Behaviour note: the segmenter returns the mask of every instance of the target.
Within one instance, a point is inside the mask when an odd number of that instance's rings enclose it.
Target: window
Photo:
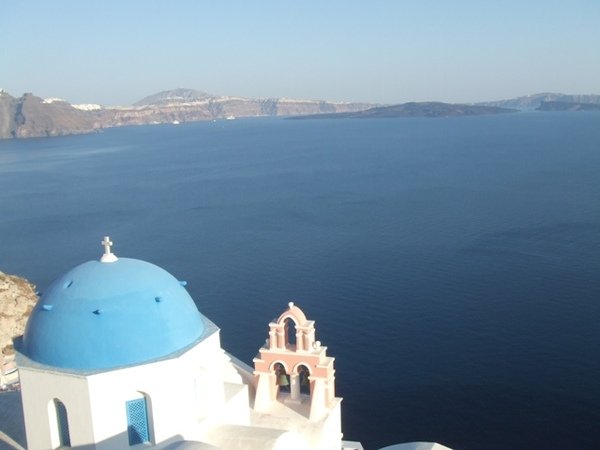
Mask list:
[[[65,405],[59,400],[55,398],[54,402],[56,413],[57,424],[58,428],[59,442],[59,447],[70,447],[71,445],[67,411]]]
[[[126,402],[127,418],[127,426],[129,442],[130,446],[138,444],[150,442],[147,406],[146,397],[135,399]]]

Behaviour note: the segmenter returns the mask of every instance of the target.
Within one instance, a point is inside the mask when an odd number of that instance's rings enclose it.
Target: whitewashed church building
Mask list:
[[[268,338],[250,367],[222,350],[217,326],[199,312],[183,283],[155,265],[140,260],[116,257],[112,252],[110,239],[104,238],[105,251],[100,260],[89,261],[70,270],[53,282],[36,305],[23,336],[15,341],[21,382],[21,395],[28,450],[68,448],[105,450],[150,447],[159,449],[338,450],[363,449],[360,443],[343,441],[341,426],[341,399],[336,397],[334,359],[327,355],[327,348],[316,340],[315,325],[293,302],[269,325]],[[401,444],[393,448],[443,449],[439,444]]]

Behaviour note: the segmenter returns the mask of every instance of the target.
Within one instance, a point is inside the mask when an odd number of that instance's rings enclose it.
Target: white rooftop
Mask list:
[[[413,443],[394,444],[396,445],[387,446],[379,450],[451,450],[450,448],[437,443],[427,442],[411,442]]]

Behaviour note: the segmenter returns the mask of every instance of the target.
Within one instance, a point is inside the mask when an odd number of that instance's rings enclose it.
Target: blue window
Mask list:
[[[70,447],[71,445],[67,411],[65,406],[60,400],[56,399],[54,401],[56,412],[57,421],[59,436],[59,447]]]
[[[148,418],[146,398],[145,397],[126,402],[127,418],[128,426],[127,426],[129,442],[130,446],[138,444],[145,443],[150,441],[149,435]]]

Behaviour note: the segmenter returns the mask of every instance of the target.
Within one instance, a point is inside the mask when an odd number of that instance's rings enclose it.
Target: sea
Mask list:
[[[42,294],[54,278],[74,266],[102,255],[101,238],[110,235],[116,255],[151,261],[184,280],[200,311],[220,327],[223,348],[250,364],[268,335],[268,323],[294,301],[316,323],[317,337],[335,359],[336,394],[342,397],[344,439],[361,441],[367,450],[405,441],[436,441],[457,450],[600,449],[600,112],[523,112],[514,114],[448,118],[291,120],[266,118],[115,128],[91,135],[0,141],[0,270],[29,278]]]

